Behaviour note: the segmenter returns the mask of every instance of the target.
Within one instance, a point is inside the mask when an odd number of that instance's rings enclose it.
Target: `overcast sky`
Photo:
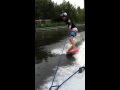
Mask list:
[[[83,9],[84,7],[84,0],[64,0],[66,1],[68,1],[75,6],[76,4],[76,7],[81,6],[79,7]],[[51,0],[53,1],[57,3],[58,4],[60,4],[64,1],[63,0]]]

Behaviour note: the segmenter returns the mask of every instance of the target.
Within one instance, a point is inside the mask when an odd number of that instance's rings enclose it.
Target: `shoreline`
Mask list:
[[[37,31],[41,30],[39,31],[43,30],[41,31],[46,30],[52,30],[63,29],[67,27],[65,26],[57,26],[53,27],[47,27],[35,28],[36,32]],[[83,24],[76,24],[76,26],[81,26],[85,25],[85,23]]]

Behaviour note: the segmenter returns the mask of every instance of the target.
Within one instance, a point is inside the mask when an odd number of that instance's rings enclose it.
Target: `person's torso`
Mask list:
[[[70,30],[71,29],[72,29],[76,27],[74,23],[73,23],[71,19],[68,18],[65,22]]]

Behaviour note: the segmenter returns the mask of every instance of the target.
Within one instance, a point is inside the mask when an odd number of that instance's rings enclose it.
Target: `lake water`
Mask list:
[[[61,61],[59,70],[55,81],[57,83],[55,84],[60,83],[71,74],[81,66],[85,64],[84,62],[85,60],[84,54],[85,52],[85,26],[78,26],[79,32],[75,40],[77,42],[77,46],[81,48],[81,52],[79,54],[81,55],[76,55],[71,57],[67,57],[65,53],[65,52],[70,46],[70,42],[69,44],[67,33],[67,29],[63,29],[47,30],[39,30],[36,32],[35,43],[35,90],[49,90],[49,87],[51,83],[53,77],[54,71],[55,73],[55,69],[61,54]],[[63,47],[65,43],[65,47],[63,53],[61,52],[63,48]],[[77,61],[77,59],[81,59],[83,61]],[[63,90],[62,88],[59,90]],[[66,86],[66,89],[65,90],[68,88]],[[69,87],[70,86],[66,85],[67,86]],[[78,80],[80,81],[79,78]],[[75,88],[71,89],[72,90]],[[63,75],[62,73],[63,71]],[[77,80],[76,81],[77,83]],[[65,86],[64,87],[65,89]]]

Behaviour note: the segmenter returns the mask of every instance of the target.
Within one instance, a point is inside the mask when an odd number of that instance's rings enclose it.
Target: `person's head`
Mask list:
[[[60,15],[63,21],[65,21],[67,18],[67,13],[65,12]]]

